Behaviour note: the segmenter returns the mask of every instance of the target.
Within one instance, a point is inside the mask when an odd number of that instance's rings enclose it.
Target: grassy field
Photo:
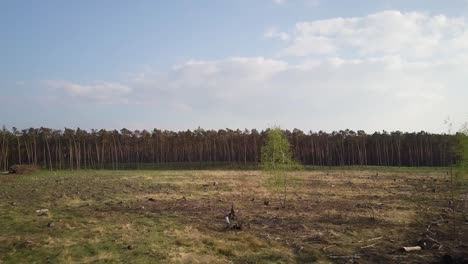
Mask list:
[[[281,208],[279,194],[270,177],[259,171],[232,170],[162,171],[42,171],[27,175],[0,175],[0,263],[110,263],[114,262],[141,263],[349,263],[431,263],[446,259],[466,258],[468,240],[466,219],[461,210],[463,195],[456,195],[456,203],[451,203],[450,180],[445,169],[365,168],[328,169],[310,168],[306,171],[289,173],[286,208]],[[227,230],[224,218],[234,204],[242,230]],[[421,245],[423,250],[412,252],[400,252],[400,247]],[[47,213],[37,213],[41,209],[48,209]]]

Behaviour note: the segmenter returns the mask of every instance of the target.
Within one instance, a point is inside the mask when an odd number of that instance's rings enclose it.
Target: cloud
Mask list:
[[[434,122],[442,123],[447,113],[462,112],[464,103],[462,98],[468,98],[467,92],[463,89],[465,81],[464,74],[468,69],[466,60],[459,69],[456,64],[434,65],[415,64],[398,57],[387,57],[356,60],[349,60],[336,57],[317,61],[309,61],[298,64],[289,64],[283,61],[260,58],[233,58],[215,61],[191,61],[178,65],[166,73],[157,72],[148,73],[131,81],[124,86],[117,84],[109,84],[105,87],[133,87],[120,93],[114,93],[114,89],[105,89],[100,91],[96,101],[112,96],[114,102],[126,98],[131,103],[149,105],[168,114],[172,119],[177,120],[183,116],[198,119],[201,125],[206,124],[216,127],[258,127],[262,124],[273,123],[281,124],[286,127],[297,127],[311,129],[329,128],[334,129],[349,128],[373,130],[387,129],[416,130],[435,130]],[[81,89],[82,85],[76,84],[67,84],[71,87],[66,90],[77,96],[94,96],[90,88]],[[104,90],[110,94],[104,96]]]
[[[293,42],[280,53],[285,56],[346,55],[350,54],[356,57],[396,55],[415,59],[450,54],[453,48],[466,48],[468,25],[464,18],[450,18],[443,15],[431,16],[423,13],[415,12],[403,13],[399,11],[385,11],[362,17],[338,18],[296,23],[294,31],[290,35]]]
[[[285,4],[287,0],[273,0],[274,3],[278,5],[280,5]]]
[[[186,128],[199,125],[208,128],[237,127],[261,128],[269,124],[279,124],[286,128],[318,129],[364,129],[368,131],[383,130],[428,131],[443,132],[443,120],[449,115],[456,119],[464,119],[467,113],[465,105],[468,92],[466,88],[468,67],[467,25],[464,19],[447,17],[442,15],[432,16],[421,13],[403,13],[396,11],[386,11],[362,17],[331,19],[297,23],[283,52],[283,56],[299,56],[293,64],[285,57],[273,59],[264,57],[235,57],[216,60],[190,60],[162,71],[148,69],[125,81],[84,84],[67,81],[48,81],[46,85],[66,94],[66,98],[79,99],[80,108],[90,104],[114,102],[119,103],[138,104],[155,113],[164,113],[163,119],[166,125],[175,128]],[[281,37],[277,28],[265,32],[266,37]],[[136,115],[134,122],[145,123],[149,115]]]
[[[288,33],[277,31],[279,30],[275,27],[272,27],[265,31],[264,36],[264,37],[269,38],[276,38],[285,41],[289,39],[289,34],[286,34]]]
[[[130,87],[118,83],[108,82],[98,82],[93,84],[87,85],[79,84],[68,81],[62,80],[48,80],[44,81],[45,85],[56,90],[64,92],[67,96],[75,97],[98,102],[103,103],[123,103],[127,102],[125,97],[133,91]]]

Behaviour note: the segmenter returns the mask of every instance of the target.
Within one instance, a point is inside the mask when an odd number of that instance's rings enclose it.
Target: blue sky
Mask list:
[[[326,1],[322,0],[150,1],[0,1],[0,89],[3,99],[0,104],[1,124],[23,128],[32,126],[65,127],[150,129],[156,127],[165,129],[222,128],[263,128],[275,124],[288,128],[311,130],[363,129],[370,132],[376,130],[430,131],[437,132],[446,131],[443,122],[449,116],[457,125],[467,120],[468,108],[464,104],[467,98],[468,44],[467,1]]]

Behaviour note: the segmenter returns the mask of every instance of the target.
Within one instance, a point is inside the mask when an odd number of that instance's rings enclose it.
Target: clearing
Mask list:
[[[269,175],[259,171],[104,171],[89,170],[75,171],[41,171],[24,175],[0,175],[0,263],[76,263],[125,262],[139,263],[152,262],[169,263],[331,263],[428,263],[466,258],[468,240],[466,219],[462,212],[462,195],[455,195],[455,203],[451,202],[450,179],[445,169],[365,168],[318,169],[289,173],[288,194],[285,209],[281,208],[278,195]],[[226,230],[225,216],[231,208],[233,203],[242,230]],[[400,252],[402,246],[422,246],[422,251]]]

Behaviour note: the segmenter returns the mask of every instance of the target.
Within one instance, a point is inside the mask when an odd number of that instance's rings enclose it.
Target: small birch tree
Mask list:
[[[276,127],[269,130],[267,136],[266,143],[261,150],[261,160],[262,168],[272,176],[278,193],[284,193],[279,198],[282,208],[286,208],[287,184],[287,172],[291,170],[298,169],[302,167],[300,164],[293,160],[290,144],[285,134],[280,128]]]
[[[468,179],[468,125],[466,122],[459,131],[455,134],[456,138],[457,144],[455,144],[452,150],[452,154],[459,159],[458,163],[451,167],[453,171],[452,179],[451,180],[451,184],[457,187],[462,187],[461,190],[465,189],[466,182]]]
[[[457,158],[458,162],[450,165],[450,188],[451,200],[448,202],[451,206],[453,219],[451,224],[452,228],[452,235],[454,240],[461,243],[460,237],[458,232],[459,228],[458,222],[456,221],[457,217],[457,212],[461,212],[459,210],[456,210],[456,202],[461,195],[463,195],[464,205],[461,211],[465,219],[467,219],[467,214],[466,210],[467,206],[467,198],[468,192],[467,188],[468,170],[468,125],[466,122],[459,131],[455,133],[456,143],[452,148],[451,153]],[[449,133],[451,132],[451,128],[452,124],[449,122]]]
[[[461,157],[460,168],[464,173],[468,172],[468,123],[465,123],[462,128],[460,132],[457,135],[460,147],[460,153]]]
[[[458,143],[457,146],[456,155],[460,156],[460,161],[457,165],[455,171],[455,184],[462,193],[463,193],[465,202],[464,209],[464,213],[466,214],[467,201],[468,189],[468,134],[468,123],[465,123],[460,131],[456,135]]]

